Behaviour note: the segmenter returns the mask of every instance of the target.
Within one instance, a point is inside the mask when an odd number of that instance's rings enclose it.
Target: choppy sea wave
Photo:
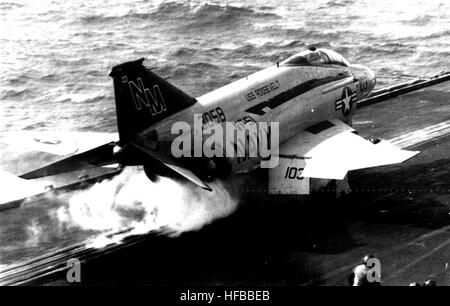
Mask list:
[[[0,78],[1,120],[0,130],[7,130],[13,126],[21,128],[42,123],[44,127],[75,130],[88,128],[81,122],[108,121],[101,126],[108,131],[115,131],[115,117],[105,118],[105,114],[114,114],[114,108],[111,81],[107,75],[112,65],[143,56],[147,58],[147,64],[191,94],[197,96],[269,65],[311,45],[335,49],[351,61],[366,65],[378,72],[381,84],[392,82],[404,75],[424,75],[448,69],[450,28],[449,3],[443,0],[429,1],[356,1],[352,0],[278,1],[257,0],[251,1],[145,1],[140,0],[91,2],[74,1],[63,3],[48,1],[37,3],[30,0],[19,0],[0,3],[0,10],[2,29],[8,29],[0,34],[0,61],[3,73]],[[27,112],[10,111],[12,106]],[[80,121],[81,115],[94,117]],[[62,97],[87,97],[82,100]],[[87,115],[83,103],[91,110]]]

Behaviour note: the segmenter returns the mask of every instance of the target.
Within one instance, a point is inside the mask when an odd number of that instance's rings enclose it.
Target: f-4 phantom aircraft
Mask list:
[[[23,174],[22,178],[30,179],[118,163],[123,166],[132,165],[142,165],[146,174],[153,181],[160,175],[175,176],[188,180],[206,189],[210,188],[207,182],[217,179],[225,179],[233,174],[250,172],[260,167],[262,158],[222,157],[175,157],[171,150],[171,144],[178,135],[171,132],[174,122],[185,122],[193,127],[195,114],[201,114],[202,125],[231,123],[236,124],[251,122],[279,122],[279,136],[278,165],[269,169],[269,192],[285,194],[308,194],[315,185],[333,182],[345,189],[347,172],[352,170],[403,162],[419,153],[399,149],[382,141],[375,143],[360,137],[352,127],[352,117],[355,113],[357,101],[368,96],[376,84],[374,71],[361,65],[351,64],[341,55],[331,50],[312,47],[274,65],[197,98],[192,97],[142,65],[144,58],[114,66],[110,74],[113,79],[115,96],[119,140],[89,150],[69,157],[39,169]]]

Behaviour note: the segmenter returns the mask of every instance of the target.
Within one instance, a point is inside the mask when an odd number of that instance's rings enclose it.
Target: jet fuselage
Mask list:
[[[223,124],[227,122],[279,122],[279,139],[280,145],[300,131],[320,122],[335,118],[351,125],[351,118],[356,109],[356,101],[367,96],[375,86],[375,75],[370,69],[361,65],[341,65],[337,64],[299,65],[291,64],[286,60],[215,90],[197,98],[197,103],[164,119],[156,124],[143,131],[141,136],[158,134],[158,141],[169,143],[178,135],[172,133],[172,127],[175,122],[181,121],[186,122],[193,126],[194,114],[202,114],[203,123],[213,122]],[[232,166],[233,172],[247,172],[258,166],[259,161],[256,157],[250,159],[236,157],[228,159]]]

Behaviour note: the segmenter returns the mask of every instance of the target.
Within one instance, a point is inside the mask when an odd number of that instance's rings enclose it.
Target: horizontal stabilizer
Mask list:
[[[155,160],[159,161],[168,168],[173,171],[177,174],[202,188],[207,190],[212,191],[209,185],[202,180],[190,170],[186,168],[186,166],[178,163],[176,159],[169,157],[149,148],[145,145],[145,141],[138,138],[132,145],[137,148],[143,152],[147,154]]]
[[[172,164],[164,163],[166,166],[179,174],[190,181],[206,190],[211,191],[212,191],[211,187],[204,182],[188,169],[178,166]]]

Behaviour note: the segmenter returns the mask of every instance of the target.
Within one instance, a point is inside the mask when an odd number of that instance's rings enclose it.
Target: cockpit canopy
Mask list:
[[[320,49],[310,48],[309,50],[305,50],[292,56],[280,63],[281,66],[319,66],[323,67],[329,65],[337,65],[346,67],[350,65],[346,59],[338,53],[331,50],[325,49]]]

